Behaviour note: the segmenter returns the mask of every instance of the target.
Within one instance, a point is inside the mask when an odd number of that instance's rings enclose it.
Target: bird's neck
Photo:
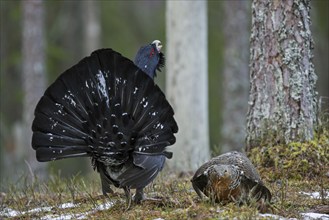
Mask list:
[[[148,62],[139,62],[134,64],[137,66],[150,77],[154,80],[154,78],[156,75],[156,70],[155,72],[156,67],[154,67]]]

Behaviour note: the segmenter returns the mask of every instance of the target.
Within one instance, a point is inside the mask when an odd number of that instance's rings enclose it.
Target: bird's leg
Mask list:
[[[127,206],[126,211],[130,209],[132,198],[131,197],[130,188],[128,187],[124,187],[125,194],[126,198]]]
[[[108,187],[104,188],[106,187],[102,187],[102,192],[104,196],[109,197],[108,194],[112,194],[113,196],[114,192],[110,187]]]
[[[112,183],[108,176],[105,173],[103,169],[104,168],[100,168],[99,170],[101,181],[101,183],[103,195],[109,197],[108,194],[115,195],[114,191],[111,189],[111,185]]]
[[[137,203],[141,203],[142,200],[145,200],[145,196],[143,190],[143,188],[140,188],[136,189],[136,192],[133,198],[134,202]]]
[[[138,188],[137,187],[136,192],[133,198],[133,201],[138,204],[142,202],[146,202],[147,201],[153,203],[153,202],[157,203],[161,203],[163,202],[162,198],[150,198],[146,197],[143,191],[143,188]]]

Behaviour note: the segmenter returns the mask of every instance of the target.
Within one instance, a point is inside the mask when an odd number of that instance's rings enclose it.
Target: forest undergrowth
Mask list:
[[[190,181],[194,172],[178,173],[165,169],[152,184],[145,188],[146,196],[156,200],[147,200],[139,204],[133,204],[130,209],[126,210],[126,202],[123,190],[114,188],[115,194],[106,197],[101,194],[100,180],[96,172],[88,176],[77,175],[70,178],[63,178],[59,173],[51,175],[47,181],[35,180],[31,182],[28,176],[24,176],[16,183],[11,183],[9,189],[0,193],[0,218],[21,219],[158,219],[230,219],[234,218],[241,219],[269,219],[269,215],[261,215],[258,211],[255,204],[244,205],[240,206],[232,203],[227,205],[215,204],[207,200],[201,200],[193,189]],[[301,218],[301,214],[307,212],[318,212],[327,213],[329,208],[329,139],[328,132],[324,132],[314,140],[304,143],[292,143],[288,145],[263,146],[251,152],[249,156],[257,168],[263,180],[272,193],[272,200],[269,213],[287,218]]]

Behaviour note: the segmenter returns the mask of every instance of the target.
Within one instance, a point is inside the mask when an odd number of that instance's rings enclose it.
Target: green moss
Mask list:
[[[313,140],[302,143],[300,142],[293,142],[286,145],[264,146],[253,148],[249,154],[250,159],[254,162],[262,173],[268,173],[270,170],[269,179],[275,179],[285,177],[289,179],[304,180],[305,178],[312,179],[316,179],[325,175],[325,174],[329,169],[329,138],[328,131],[324,131],[321,135],[319,135]]]

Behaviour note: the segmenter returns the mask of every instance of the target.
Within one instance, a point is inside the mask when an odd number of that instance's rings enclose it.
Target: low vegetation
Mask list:
[[[126,210],[126,204],[123,190],[116,189],[114,194],[109,198],[102,196],[99,179],[96,173],[87,177],[75,176],[69,179],[63,178],[59,175],[53,175],[46,181],[36,180],[31,184],[26,177],[19,181],[25,183],[22,188],[12,184],[9,190],[0,194],[0,218],[7,217],[14,219],[49,219],[53,218],[64,219],[110,219],[155,219],[159,218],[166,219],[231,219],[235,217],[239,219],[267,219],[271,217],[260,214],[253,204],[241,206],[230,204],[224,206],[220,204],[214,204],[207,200],[201,201],[191,186],[190,179],[194,173],[172,173],[168,170],[164,170],[154,182],[146,188],[146,195],[154,199],[145,201],[141,204],[133,205],[130,210]],[[270,213],[286,217],[300,218],[300,214],[309,211],[325,213],[329,206],[329,165],[329,134],[324,132],[313,141],[306,143],[292,143],[287,146],[281,146],[263,147],[253,150],[249,156],[259,171],[266,185],[271,190],[273,197]]]

